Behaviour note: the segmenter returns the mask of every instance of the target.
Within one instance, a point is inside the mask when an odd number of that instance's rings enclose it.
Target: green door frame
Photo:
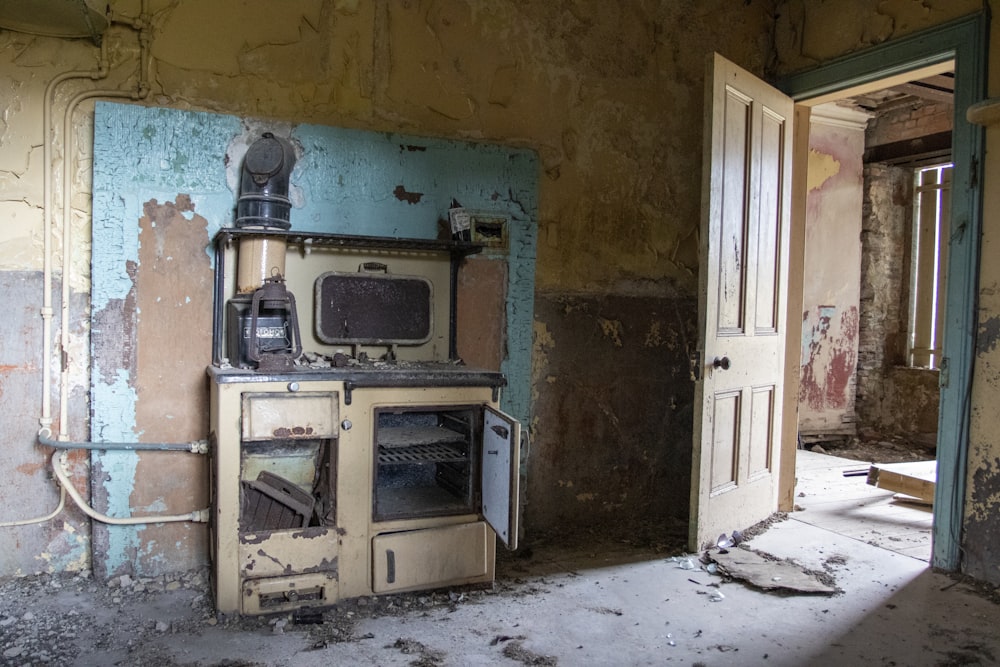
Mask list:
[[[937,478],[934,503],[932,566],[953,572],[961,567],[961,538],[964,512],[971,395],[977,322],[977,300],[982,210],[981,168],[984,152],[985,129],[966,121],[966,108],[986,98],[987,38],[989,14],[982,12],[832,61],[817,68],[779,81],[777,87],[798,102],[952,60],[955,68],[954,119],[952,139],[953,174],[952,221],[947,282],[945,332],[940,382],[941,387],[937,448]]]

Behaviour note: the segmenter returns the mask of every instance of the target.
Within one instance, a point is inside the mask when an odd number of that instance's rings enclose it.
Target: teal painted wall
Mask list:
[[[538,195],[538,163],[532,151],[501,146],[319,126],[264,122],[224,115],[101,102],[96,105],[94,131],[93,201],[91,434],[95,441],[124,441],[143,438],[136,425],[135,349],[144,342],[132,339],[132,320],[139,316],[134,295],[135,275],[141,272],[139,223],[146,201],[171,202],[183,195],[190,198],[193,210],[182,213],[189,221],[195,214],[207,220],[206,254],[211,251],[208,241],[220,228],[232,226],[243,152],[264,130],[288,138],[301,150],[291,178],[292,230],[414,238],[434,238],[453,198],[472,209],[502,213],[510,219],[506,354],[501,367],[508,380],[501,407],[528,424]],[[109,526],[95,526],[95,571],[109,575],[123,570],[160,569],[136,563],[157,563],[156,548],[144,542],[143,527]],[[93,453],[95,499],[114,517],[134,513],[129,497],[139,484],[136,453]]]

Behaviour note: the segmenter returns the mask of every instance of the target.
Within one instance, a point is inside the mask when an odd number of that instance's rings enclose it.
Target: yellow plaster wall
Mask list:
[[[542,161],[537,279],[539,293],[695,293],[699,212],[703,76],[705,56],[714,49],[756,74],[764,73],[773,44],[772,65],[786,74],[980,10],[980,0],[846,0],[818,3],[806,0],[677,2],[582,0],[495,1],[219,0],[204,2],[149,0],[151,39],[147,104],[298,122],[491,141],[537,149]],[[0,271],[40,271],[42,262],[43,144],[53,138],[55,166],[63,161],[64,136],[45,137],[42,128],[42,100],[46,84],[62,71],[94,69],[100,51],[90,43],[0,32]],[[973,478],[981,469],[996,471],[1000,448],[990,434],[997,432],[998,354],[994,345],[980,349],[973,398],[973,448],[970,454],[970,512],[983,513],[997,502],[989,484]],[[82,294],[89,288],[89,182],[92,103],[85,103],[73,121],[73,289]],[[135,33],[125,27],[113,27],[104,38],[111,67],[106,81],[74,80],[58,89],[56,112],[78,91],[96,87],[131,89],[139,64]],[[980,293],[985,331],[1000,308],[1000,269],[984,261]],[[1000,188],[986,187],[984,257],[1000,239]],[[1000,179],[1000,129],[991,129],[984,179]],[[81,344],[69,354],[78,387],[86,387],[87,345]],[[140,0],[112,0],[110,6],[122,16],[139,16]],[[1000,63],[993,61],[990,94],[1000,95]],[[52,237],[58,267],[61,238]],[[57,176],[54,193],[58,197],[65,186]],[[555,354],[556,343],[539,352]]]
[[[646,299],[663,310],[678,331],[693,322],[700,207],[704,69],[707,55],[716,50],[750,71],[763,74],[772,42],[773,0],[684,2],[581,0],[214,0],[203,2],[109,0],[115,16],[138,18],[149,30],[149,60],[141,64],[136,31],[116,24],[103,37],[109,68],[105,79],[78,78],[59,86],[55,102],[57,131],[49,138],[42,129],[42,102],[47,83],[65,71],[94,71],[102,51],[86,40],[62,40],[0,30],[0,224],[0,271],[42,271],[44,173],[63,161],[62,110],[77,92],[98,88],[135,91],[140,67],[148,83],[148,94],[134,103],[224,113],[278,124],[305,123],[493,142],[537,150],[541,160],[537,290],[557,305],[565,294],[590,295],[612,310],[571,326],[541,320],[539,329],[559,325],[563,339],[539,350],[538,367],[582,368],[594,350],[568,340],[585,326],[598,325],[612,352],[604,361],[616,370],[619,358],[638,366],[641,352],[658,349],[635,345],[629,321],[641,321],[634,304],[620,314],[606,296]],[[88,101],[72,119],[72,289],[84,303],[89,292],[90,184],[93,101]],[[600,416],[610,425],[627,420],[646,436],[641,444],[684,469],[687,434],[664,436],[659,404],[652,410],[631,402],[636,414]],[[593,469],[592,458],[573,456],[577,444],[560,436],[561,426],[543,418],[552,440],[537,445],[536,465],[553,467],[572,458]],[[75,331],[68,356],[73,396],[85,397],[90,381],[87,331]],[[689,395],[684,350],[666,365],[661,354],[640,366],[657,369],[657,380]],[[568,374],[557,383],[536,377],[536,394],[552,397],[575,381]],[[620,451],[633,437],[605,437],[598,443],[619,461],[630,459]],[[560,414],[572,425],[594,411],[578,400]],[[86,420],[78,417],[70,427],[72,437],[87,438]],[[63,240],[53,233],[54,268],[59,273]],[[30,452],[33,433],[5,435]],[[58,204],[65,186],[57,169],[52,200]],[[53,165],[44,165],[43,146],[53,146]],[[629,470],[650,469],[638,453]],[[665,451],[657,438],[667,438],[678,451]],[[554,321],[566,313],[553,305],[549,316]],[[622,474],[619,486],[630,489],[630,476]],[[542,483],[538,507],[549,497]],[[602,469],[595,484],[608,484]],[[594,379],[605,385],[607,372]]]
[[[768,11],[759,3],[680,3],[624,2],[354,2],[231,0],[183,3],[149,0],[152,30],[149,97],[142,103],[320,124],[494,141],[538,149],[543,161],[538,278],[539,290],[604,291],[631,279],[666,279],[684,291],[695,289],[703,62],[706,53],[717,48],[750,70],[762,71],[770,32]],[[14,222],[0,229],[0,267],[36,268],[40,265],[41,97],[45,83],[60,71],[94,67],[98,50],[86,41],[72,42],[0,31],[0,81],[5,89],[0,211]],[[129,30],[115,26],[106,37],[113,66],[110,85],[124,84],[137,68],[136,38]],[[85,221],[89,198],[86,161],[77,172],[81,226]],[[83,160],[88,156],[87,104],[77,123]],[[111,7],[124,16],[138,15],[139,0],[114,0]],[[82,80],[60,89],[60,97],[96,84]],[[726,38],[733,30],[755,36],[750,40]]]
[[[970,447],[968,456],[966,517],[963,528],[966,536],[973,537],[974,544],[966,546],[966,555],[974,564],[970,574],[1000,585],[1000,463],[1000,414],[995,407],[1000,404],[1000,279],[1000,263],[994,261],[1000,251],[1000,125],[993,124],[986,127],[986,152],[984,164],[983,223],[979,285],[979,325],[971,401]],[[1000,99],[1000,21],[994,14],[991,31],[987,97]]]

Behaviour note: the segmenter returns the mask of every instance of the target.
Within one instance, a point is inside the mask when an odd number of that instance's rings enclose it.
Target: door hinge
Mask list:
[[[700,381],[702,378],[702,371],[703,367],[702,358],[702,350],[695,350],[689,354],[689,359],[690,369],[689,367],[690,379],[693,381]]]
[[[949,369],[948,357],[943,357],[939,365],[939,387],[943,389],[948,387],[949,385],[950,374]]]

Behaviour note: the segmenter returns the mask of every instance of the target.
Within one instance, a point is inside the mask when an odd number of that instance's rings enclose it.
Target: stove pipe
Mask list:
[[[266,132],[252,144],[245,155],[241,176],[241,187],[237,207],[236,226],[240,228],[258,228],[286,230],[290,228],[289,216],[291,205],[288,195],[290,175],[295,163],[294,149],[287,140],[275,137],[272,133]]]
[[[291,204],[288,196],[290,175],[295,163],[294,149],[288,141],[266,132],[248,148],[243,162],[240,192],[236,212],[236,226],[242,229],[289,230]],[[284,275],[286,244],[282,237],[244,237],[240,243],[238,263],[237,290],[238,294],[249,294],[261,287],[269,277]]]

